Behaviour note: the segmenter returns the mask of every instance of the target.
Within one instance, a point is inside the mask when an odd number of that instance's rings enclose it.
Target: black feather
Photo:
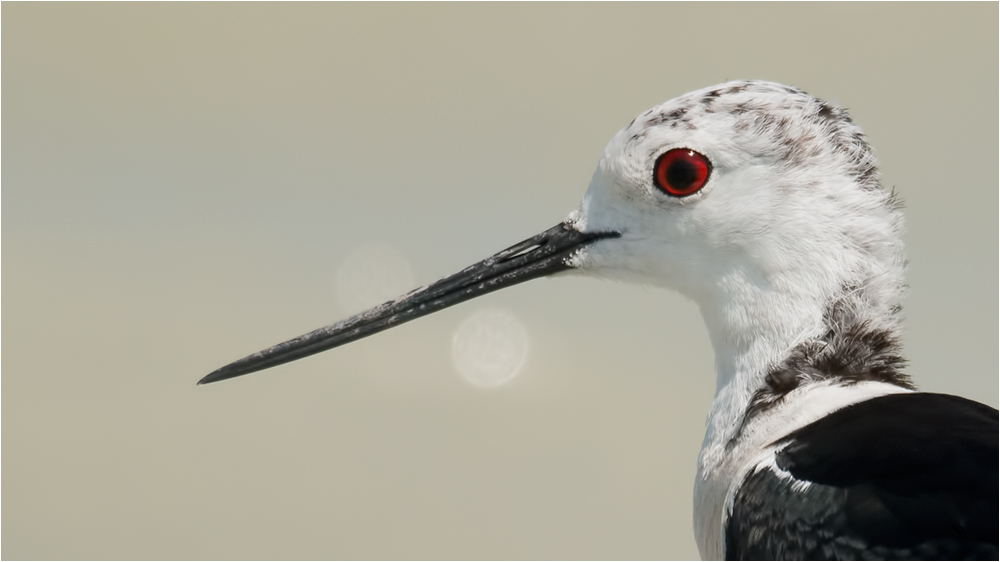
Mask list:
[[[751,474],[740,487],[726,529],[726,556],[730,559],[998,559],[998,488],[1000,460],[997,409],[959,397],[926,393],[906,393],[879,397],[844,408],[796,431],[778,441],[777,466],[798,481],[810,483],[803,489],[793,489],[794,481],[766,469]]]

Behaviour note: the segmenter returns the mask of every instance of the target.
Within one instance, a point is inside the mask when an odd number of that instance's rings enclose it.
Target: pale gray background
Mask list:
[[[786,82],[848,107],[880,156],[885,186],[895,187],[907,202],[911,294],[906,306],[909,371],[924,389],[961,394],[996,406],[998,395],[998,4],[703,5],[530,5],[2,4],[3,278],[3,558],[688,558],[696,556],[690,516],[694,466],[714,382],[712,353],[695,307],[668,292],[582,279],[540,280],[492,295],[318,357],[209,387],[195,387],[197,378],[233,359],[343,317],[333,290],[336,269],[353,250],[372,241],[394,246],[412,261],[417,282],[426,283],[556,223],[578,203],[607,140],[639,112],[684,92],[738,77]],[[490,392],[471,387],[449,362],[450,335],[462,320],[482,306],[500,306],[520,317],[532,339],[526,368],[512,384]]]

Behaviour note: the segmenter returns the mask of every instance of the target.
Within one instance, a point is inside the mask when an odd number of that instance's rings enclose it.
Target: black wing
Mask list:
[[[925,393],[907,393],[879,397],[844,408],[794,432],[777,442],[787,445],[776,454],[776,464],[796,480],[763,469],[748,476],[739,489],[726,529],[726,556],[730,559],[998,559],[998,465],[998,410],[957,396]]]

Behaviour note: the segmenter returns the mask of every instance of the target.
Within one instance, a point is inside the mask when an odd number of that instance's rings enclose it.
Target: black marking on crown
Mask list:
[[[836,109],[832,106],[823,101],[819,101],[819,108],[816,114],[819,118],[828,124],[835,124],[837,119],[843,118]]]
[[[778,158],[791,166],[798,166],[813,158],[825,158],[824,145],[845,160],[847,172],[862,189],[880,189],[880,184],[875,159],[865,136],[853,122],[845,110],[794,89],[785,89],[790,93],[798,94],[782,107],[773,107],[765,103],[737,103],[733,109],[734,114],[744,116],[745,121],[737,123],[737,130],[747,131],[751,135],[765,135],[770,137],[781,152]],[[804,126],[793,127],[789,110],[800,113]]]
[[[760,110],[759,106],[754,106],[747,102],[741,102],[734,105],[731,112],[736,115],[742,115],[749,112],[754,111],[758,111]]]
[[[657,126],[665,124],[672,128],[676,128],[681,124],[687,129],[693,129],[695,128],[687,114],[691,108],[687,106],[681,106],[667,112],[661,113],[651,118],[645,122],[645,127]]]
[[[733,132],[748,143],[759,137],[770,139],[767,150],[776,150],[769,154],[777,162],[792,167],[808,164],[809,160],[835,158],[843,162],[845,174],[852,178],[863,190],[881,189],[874,157],[865,136],[853,122],[845,110],[793,87],[758,81],[742,81],[714,88],[695,96],[688,95],[673,100],[666,109],[658,112],[648,111],[632,123],[640,123],[640,129],[631,135],[630,143],[645,138],[650,127],[664,126],[674,129],[696,130],[698,117],[710,114],[727,113],[733,117]]]
[[[701,104],[704,105],[707,112],[712,112],[712,102],[722,94],[721,90],[717,89],[710,91],[703,96],[701,100]]]
[[[739,82],[729,87],[725,92],[727,94],[737,94],[747,90],[750,86],[754,84],[753,82]]]
[[[908,375],[901,371],[906,362],[901,353],[901,345],[897,336],[888,330],[873,327],[868,321],[858,319],[845,301],[839,300],[828,307],[824,315],[824,322],[828,329],[821,339],[802,342],[790,350],[784,360],[770,369],[764,379],[764,385],[755,392],[735,434],[726,445],[730,448],[734,446],[747,424],[755,417],[781,403],[788,394],[805,384],[827,381],[844,385],[850,385],[862,382],[883,382],[911,390],[915,389]],[[846,288],[847,295],[855,291],[851,288]]]
[[[856,176],[857,183],[864,188],[869,189],[879,189],[880,185],[877,168],[874,162],[874,158],[865,158],[852,158],[851,161],[852,168]],[[852,153],[856,151],[870,152],[866,136],[857,128],[850,135],[850,141],[853,149]]]

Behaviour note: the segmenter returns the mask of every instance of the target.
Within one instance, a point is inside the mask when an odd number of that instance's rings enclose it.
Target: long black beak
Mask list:
[[[567,223],[562,223],[500,252],[455,274],[337,323],[308,333],[241,359],[223,367],[202,378],[198,384],[206,384],[255,372],[299,359],[354,341],[482,295],[529,280],[570,269],[569,260],[579,249],[596,240],[621,236],[616,232],[580,232]]]

